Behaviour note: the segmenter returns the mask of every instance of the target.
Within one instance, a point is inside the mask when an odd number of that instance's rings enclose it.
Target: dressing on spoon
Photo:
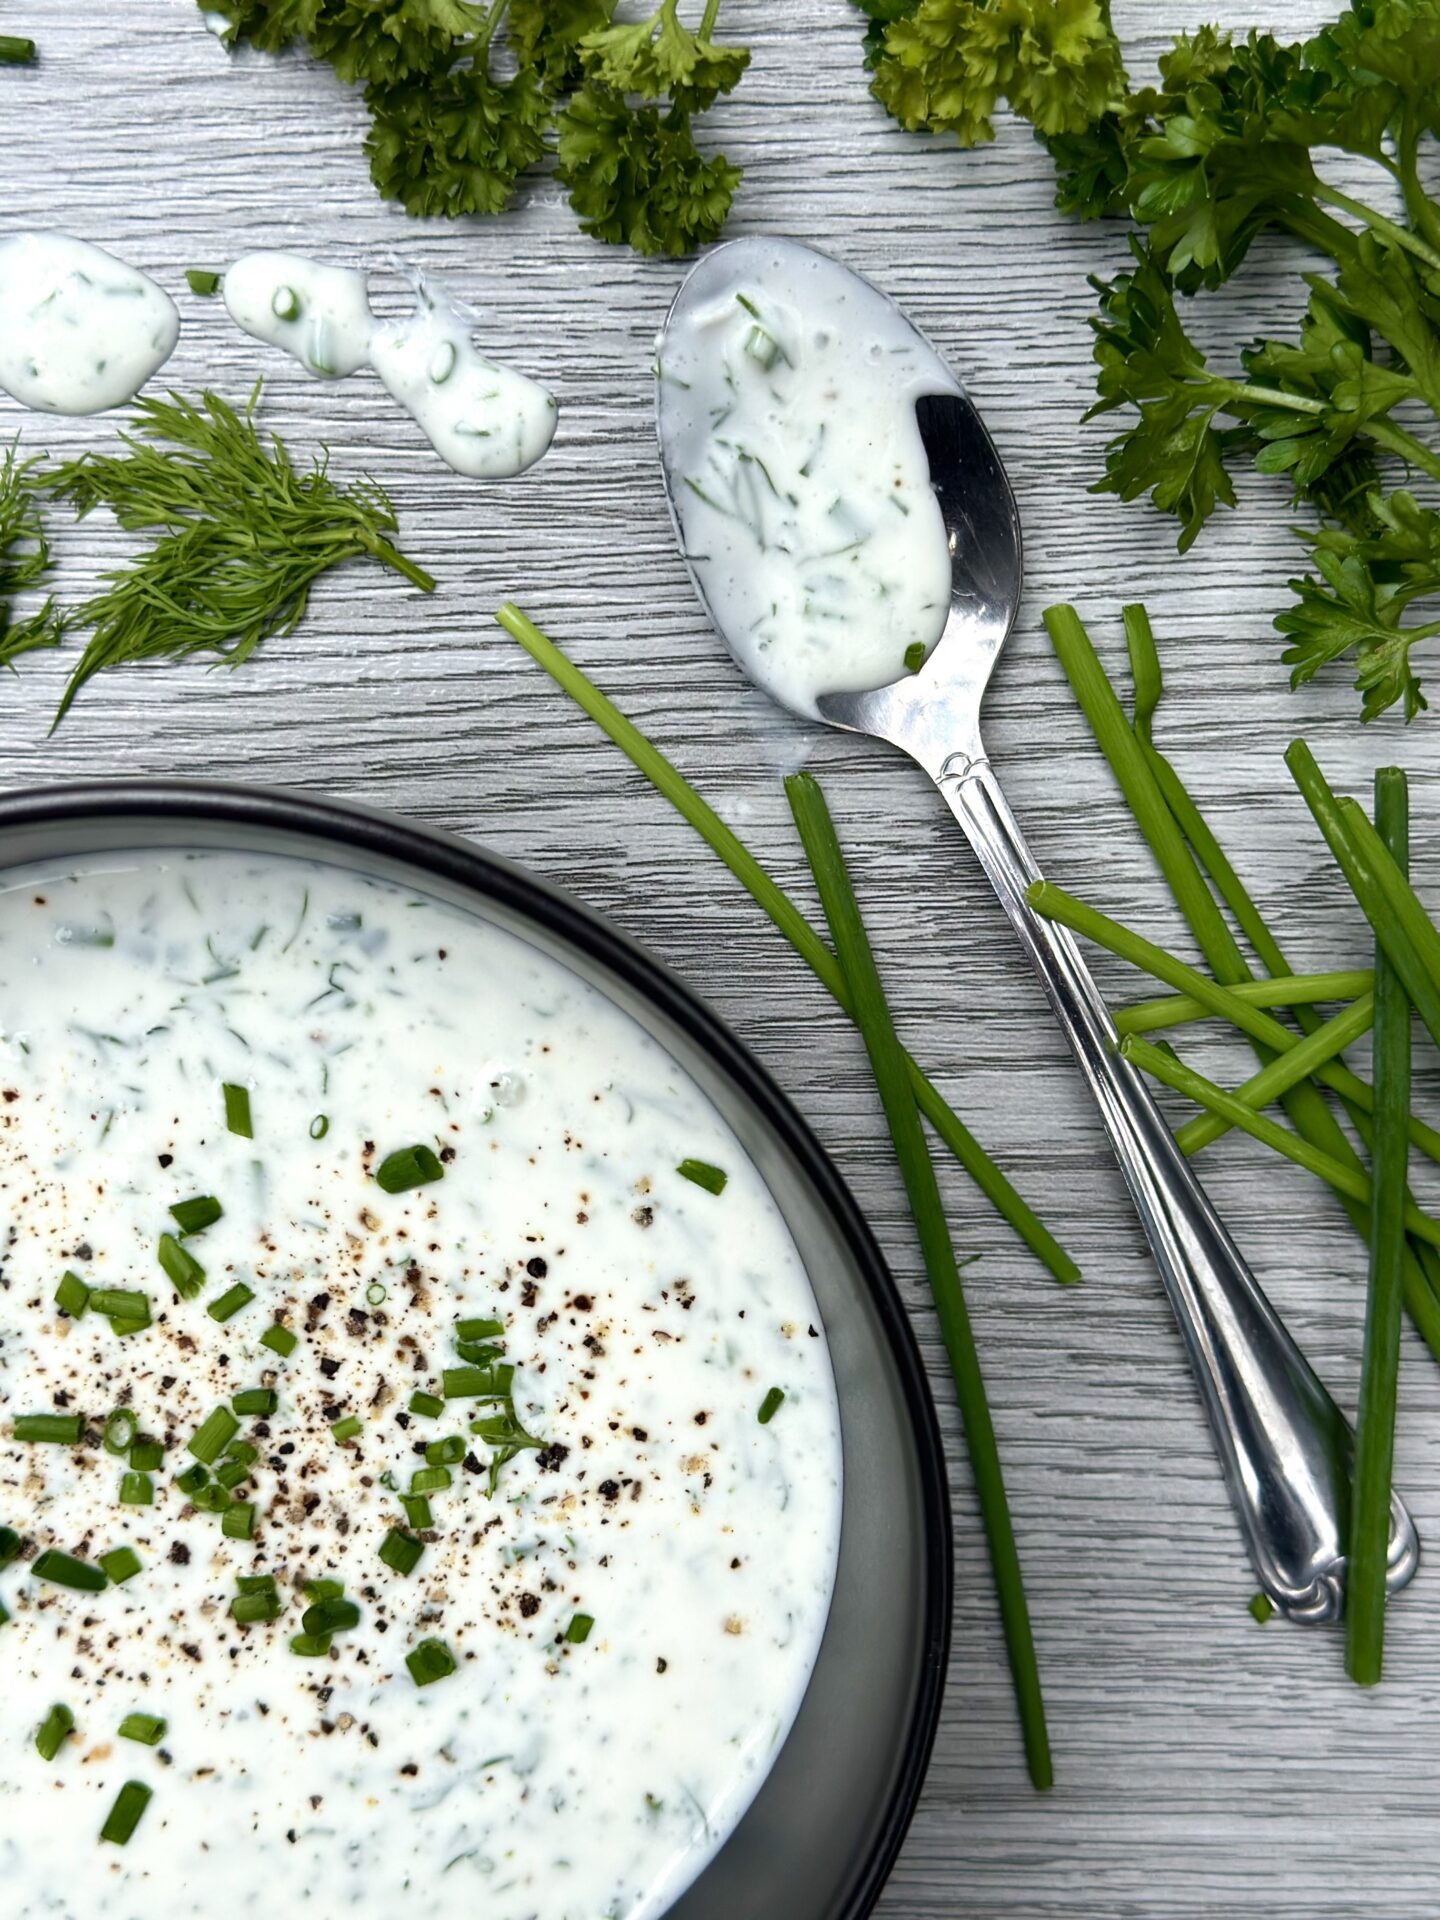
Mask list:
[[[888,299],[839,263],[783,238],[756,238],[720,246],[696,268],[681,290],[658,347],[658,425],[682,547],[702,597],[747,675],[788,708],[817,718],[820,694],[883,686],[918,666],[942,632],[950,603],[951,557],[914,411],[919,396],[959,391],[955,377]]]
[[[179,336],[180,318],[173,301],[153,279],[98,247],[58,231],[22,232],[0,239],[0,387],[26,408],[63,415],[92,415],[127,403],[171,356]]]
[[[414,311],[400,320],[378,320],[369,303],[366,276],[362,271],[327,266],[287,252],[264,250],[243,255],[224,273],[223,298],[232,319],[251,336],[283,349],[309,371],[323,378],[339,378],[369,366],[391,395],[416,420],[437,452],[453,469],[476,479],[508,479],[536,463],[549,450],[558,413],[553,397],[536,382],[483,356],[471,338],[476,316],[417,272],[410,275],[416,298]]]

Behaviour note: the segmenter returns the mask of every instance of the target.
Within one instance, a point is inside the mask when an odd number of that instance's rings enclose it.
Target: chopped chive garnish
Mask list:
[[[399,1500],[410,1526],[418,1531],[430,1530],[433,1525],[433,1517],[429,1502],[423,1495],[401,1494]]]
[[[231,1492],[252,1475],[251,1464],[245,1461],[226,1458],[215,1468],[214,1479],[224,1489]]]
[[[192,1503],[198,1511],[224,1514],[232,1504],[232,1496],[224,1485],[216,1482],[202,1487],[192,1495]]]
[[[217,271],[200,269],[185,269],[185,275],[188,286],[193,293],[201,297],[211,297],[220,292],[223,282],[223,275]]]
[[[149,1506],[154,1504],[154,1485],[149,1473],[132,1471],[121,1474],[118,1499],[121,1505]]]
[[[906,647],[903,657],[904,666],[908,672],[913,673],[918,672],[925,662],[926,656],[926,648],[924,642],[914,642]]]
[[[259,1387],[241,1390],[232,1396],[231,1407],[236,1414],[247,1417],[266,1417],[277,1412],[279,1398],[278,1393],[274,1388]]]
[[[164,1448],[160,1442],[150,1437],[140,1436],[135,1439],[129,1450],[129,1465],[132,1470],[144,1472],[153,1472],[162,1466],[164,1458]]]
[[[359,1624],[361,1613],[357,1604],[340,1596],[327,1596],[312,1603],[303,1614],[301,1623],[304,1633],[315,1635],[326,1635],[354,1628]]]
[[[759,1409],[758,1418],[760,1424],[769,1424],[785,1399],[785,1391],[777,1387],[771,1387],[766,1393]]]
[[[515,1369],[510,1366],[464,1366],[442,1370],[442,1393],[446,1400],[462,1398],[504,1398],[509,1392]]]
[[[129,1842],[153,1795],[152,1789],[140,1782],[129,1781],[121,1789],[101,1829],[100,1839],[123,1847]]]
[[[259,1456],[259,1447],[243,1439],[234,1439],[225,1447],[224,1460],[248,1464],[253,1463]]]
[[[242,1594],[267,1593],[274,1594],[278,1592],[275,1576],[271,1574],[237,1576],[236,1583],[238,1592]]]
[[[247,1539],[252,1537],[254,1529],[255,1505],[249,1502],[234,1502],[224,1514],[221,1529],[223,1535],[228,1538]]]
[[[464,1363],[472,1365],[490,1365],[502,1356],[504,1349],[502,1344],[493,1342],[483,1343],[457,1340],[455,1344],[458,1356]]]
[[[223,1209],[219,1201],[211,1195],[197,1197],[172,1204],[169,1209],[182,1234],[187,1236],[204,1231],[223,1217]]]
[[[150,1301],[147,1295],[138,1291],[108,1288],[91,1290],[89,1305],[90,1309],[115,1322],[118,1330],[123,1322],[128,1331],[131,1322],[142,1327],[150,1323]]]
[[[53,1296],[56,1304],[73,1319],[78,1320],[83,1317],[90,1302],[90,1288],[72,1271],[66,1270]]]
[[[400,1529],[394,1528],[389,1531],[381,1545],[379,1557],[383,1563],[404,1577],[408,1577],[414,1570],[425,1552],[425,1543]]]
[[[37,1730],[34,1743],[37,1751],[46,1762],[53,1762],[75,1726],[73,1712],[63,1704],[55,1704]]]
[[[230,1083],[222,1083],[226,1128],[232,1133],[245,1138],[253,1138],[253,1131],[249,1089]]]
[[[290,1330],[279,1323],[275,1323],[260,1338],[260,1344],[282,1357],[288,1357],[298,1343],[298,1336]]]
[[[321,1577],[305,1582],[305,1590],[308,1601],[315,1602],[343,1597],[345,1590],[344,1582],[338,1579]]]
[[[59,1444],[73,1446],[79,1444],[84,1428],[84,1416],[63,1414],[34,1414],[17,1416],[14,1421],[14,1437],[18,1442]]]
[[[313,1658],[322,1657],[328,1653],[331,1645],[331,1637],[328,1633],[319,1635],[300,1633],[292,1636],[289,1644],[291,1652],[300,1657]]]
[[[309,1127],[309,1135],[312,1140],[319,1141],[327,1135],[329,1128],[329,1120],[327,1115],[319,1112],[312,1120]]]
[[[466,1443],[462,1436],[452,1435],[428,1443],[425,1450],[426,1463],[431,1466],[454,1466],[463,1460],[466,1450]]]
[[[452,1485],[452,1475],[448,1468],[441,1466],[427,1466],[414,1472],[411,1477],[410,1490],[411,1495],[426,1494],[447,1489]]]
[[[105,1451],[116,1457],[128,1454],[138,1434],[138,1420],[130,1408],[118,1408],[110,1413],[105,1420],[102,1441]]]
[[[413,1415],[426,1418],[436,1418],[444,1411],[445,1403],[443,1399],[430,1393],[416,1390],[412,1395],[408,1405],[409,1412]]]
[[[582,1644],[587,1641],[594,1624],[593,1616],[577,1612],[572,1618],[563,1635],[564,1641],[569,1644]]]
[[[265,1624],[278,1620],[284,1609],[283,1599],[273,1587],[237,1593],[230,1606],[231,1617],[239,1624]]]
[[[724,1190],[729,1176],[724,1170],[699,1160],[687,1158],[678,1164],[676,1172],[686,1179],[714,1195],[718,1195]]]
[[[175,1484],[185,1494],[192,1496],[208,1483],[209,1475],[205,1466],[197,1463],[191,1466],[176,1476]]]
[[[207,1307],[207,1314],[219,1324],[224,1324],[255,1299],[254,1291],[242,1282],[237,1282]]]
[[[503,1337],[505,1329],[503,1321],[497,1318],[469,1318],[458,1321],[455,1328],[456,1339],[460,1342],[484,1341]]]
[[[142,1571],[142,1563],[137,1552],[128,1545],[107,1551],[98,1557],[98,1564],[112,1585],[121,1585]]]
[[[376,1169],[374,1179],[384,1192],[394,1194],[443,1179],[444,1169],[438,1157],[430,1147],[418,1144],[390,1153]]]
[[[127,1317],[115,1316],[111,1317],[112,1330],[117,1337],[125,1338],[147,1330],[151,1324],[148,1311],[144,1317]]]
[[[333,1438],[337,1444],[343,1444],[361,1433],[364,1423],[353,1414],[333,1423],[330,1430]]]
[[[160,1265],[177,1292],[185,1299],[194,1299],[202,1289],[206,1275],[206,1269],[170,1232],[159,1235],[157,1253]]]
[[[5,1607],[2,1601],[0,1604],[0,1627],[8,1623],[11,1617],[10,1613]]]
[[[1273,1601],[1263,1592],[1256,1592],[1248,1603],[1248,1610],[1257,1623],[1264,1624],[1272,1617],[1274,1610]]]
[[[187,1442],[187,1449],[198,1462],[207,1467],[212,1466],[230,1441],[234,1439],[239,1430],[239,1422],[227,1407],[217,1406]]]
[[[0,1569],[9,1566],[20,1554],[23,1544],[23,1539],[19,1532],[7,1525],[0,1525]]]
[[[119,1737],[152,1747],[157,1746],[167,1731],[167,1722],[161,1717],[140,1711],[128,1713],[122,1720],[118,1729]]]
[[[426,1686],[451,1675],[458,1669],[455,1658],[446,1644],[438,1639],[429,1638],[421,1641],[406,1655],[406,1665],[417,1687]]]

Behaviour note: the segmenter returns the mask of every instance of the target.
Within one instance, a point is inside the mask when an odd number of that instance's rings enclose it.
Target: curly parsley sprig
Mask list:
[[[1425,707],[1413,650],[1440,635],[1421,603],[1440,593],[1440,514],[1411,488],[1440,482],[1440,202],[1425,187],[1440,122],[1440,0],[1357,0],[1309,41],[1287,45],[1256,31],[1239,41],[1209,26],[1180,37],[1160,63],[1159,86],[1132,89],[1102,0],[855,0],[871,21],[866,43],[875,93],[906,127],[953,133],[964,145],[993,137],[992,111],[1001,97],[1032,123],[1057,163],[1057,206],[1086,218],[1117,213],[1134,221],[1133,266],[1096,286],[1097,413],[1126,408],[1132,419],[1109,445],[1100,490],[1149,499],[1179,521],[1183,552],[1220,507],[1234,508],[1236,462],[1288,478],[1314,568],[1291,582],[1293,601],[1276,619],[1297,686],[1342,657],[1352,662],[1366,720],[1396,705],[1411,719]],[[1190,337],[1182,303],[1228,282],[1264,230],[1282,230],[1309,246],[1329,271],[1307,275],[1308,301],[1292,335],[1263,340],[1217,368]],[[1337,153],[1372,162],[1393,211],[1338,188],[1332,162]]]
[[[722,155],[706,158],[696,146],[691,122],[737,84],[749,61],[748,51],[713,39],[719,0],[709,0],[695,29],[680,19],[679,0],[664,0],[640,22],[615,23],[616,0],[287,0],[217,0],[227,46],[242,41],[272,53],[299,40],[347,81],[363,84],[372,121],[365,147],[377,189],[415,215],[497,214],[511,202],[519,178],[551,150],[584,232],[643,251],[680,254],[719,235],[741,175]],[[510,78],[497,79],[491,61],[503,34],[516,67]]]

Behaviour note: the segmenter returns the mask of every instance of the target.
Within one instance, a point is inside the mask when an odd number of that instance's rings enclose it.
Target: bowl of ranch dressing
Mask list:
[[[288,1910],[312,1920],[662,1920],[860,1920],[876,1900],[917,1798],[938,1714],[951,1611],[948,1503],[933,1410],[903,1310],[869,1231],[813,1135],[731,1034],[655,962],[574,902],[466,842],[361,808],[272,789],[102,782],[0,796],[0,1196],[8,1230],[0,1296],[0,1649],[6,1670],[0,1847],[7,1920],[181,1920]]]

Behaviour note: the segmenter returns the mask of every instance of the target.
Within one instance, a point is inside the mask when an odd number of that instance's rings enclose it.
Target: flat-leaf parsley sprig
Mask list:
[[[298,472],[278,436],[263,444],[253,422],[260,391],[258,384],[243,415],[209,390],[195,403],[178,396],[140,400],[120,454],[87,453],[48,472],[47,483],[55,496],[73,502],[81,518],[97,506],[109,507],[121,527],[155,536],[131,562],[109,574],[106,590],[75,609],[69,621],[93,631],[55,715],[57,726],[84,683],[98,671],[150,659],[179,659],[198,652],[214,652],[218,663],[237,667],[270,635],[290,633],[306,612],[311,586],[320,575],[349,559],[373,558],[429,593],[435,581],[393,544],[399,526],[387,494],[371,479],[341,489],[322,463]]]
[[[691,121],[737,84],[749,61],[748,51],[713,39],[720,0],[708,0],[694,29],[680,19],[680,0],[662,0],[649,19],[615,24],[616,0],[220,0],[200,2],[227,22],[221,38],[272,53],[298,40],[348,82],[363,84],[372,124],[365,145],[376,187],[413,215],[497,214],[509,204],[520,177],[554,147],[561,177],[585,232],[647,252],[682,253],[719,235],[741,175],[724,157],[700,154]],[[495,56],[503,38],[516,69],[506,78],[497,77]]]

